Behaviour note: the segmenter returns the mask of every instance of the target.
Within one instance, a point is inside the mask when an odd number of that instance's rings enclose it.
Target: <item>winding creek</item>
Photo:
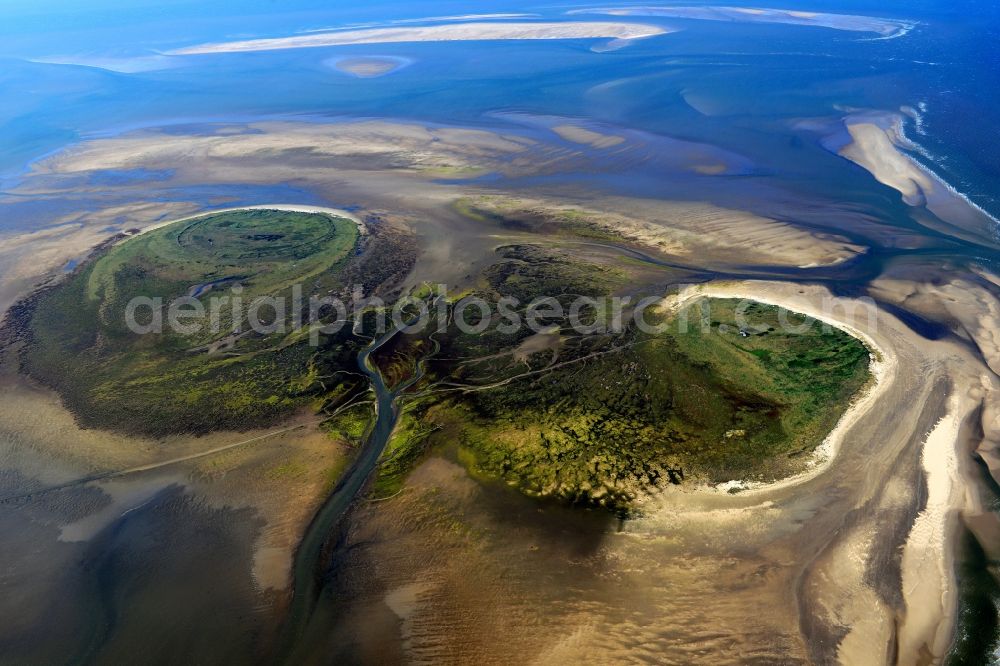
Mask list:
[[[331,534],[356,499],[375,469],[396,425],[400,411],[400,396],[410,387],[422,378],[424,371],[423,360],[417,363],[413,376],[394,387],[388,387],[381,373],[371,360],[371,356],[400,332],[399,328],[393,328],[375,339],[358,354],[357,361],[358,368],[368,379],[375,396],[375,422],[359,452],[312,520],[297,548],[292,574],[293,595],[280,645],[281,655],[287,658],[305,632],[322,590],[322,576],[321,559]]]
[[[357,367],[367,378],[375,399],[375,422],[357,455],[312,519],[297,548],[292,571],[292,598],[277,645],[278,659],[285,663],[296,663],[296,650],[305,642],[324,589],[325,560],[329,555],[330,541],[340,523],[363,491],[387,446],[400,415],[402,394],[423,377],[425,358],[416,364],[413,376],[391,388],[371,359],[372,355],[388,343],[401,331],[394,327],[372,341],[357,354]],[[700,273],[703,279],[709,277],[731,279],[787,278],[786,273],[803,274],[803,269],[777,269],[770,267],[760,270],[716,272],[696,271],[691,267],[666,261],[627,246],[613,243],[588,241],[577,244],[611,251],[652,266]],[[812,269],[810,273],[818,283],[841,277],[844,272],[854,273],[862,266],[879,260],[870,252],[853,260],[821,270]],[[815,275],[826,272],[831,275]]]

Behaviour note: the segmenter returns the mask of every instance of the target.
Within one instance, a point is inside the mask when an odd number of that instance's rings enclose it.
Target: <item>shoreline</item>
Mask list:
[[[901,663],[916,663],[929,643],[935,656],[946,656],[952,642],[957,619],[959,597],[955,572],[956,555],[954,545],[955,519],[957,504],[955,496],[960,490],[960,479],[955,443],[959,437],[966,413],[957,394],[953,392],[948,401],[948,409],[923,440],[921,464],[927,488],[926,504],[914,521],[902,549],[901,571],[902,575],[902,591],[907,611],[933,608],[937,612],[930,614],[909,612],[899,631],[899,655]]]
[[[958,198],[984,216],[991,220],[1000,227],[1000,219],[996,216],[972,200],[969,195],[959,190],[946,179],[935,171],[928,165],[918,160],[914,157],[904,152],[904,156],[925,172],[934,180],[954,196]],[[916,153],[933,162],[930,152],[918,143],[908,137],[905,133],[905,124],[901,121],[896,130],[900,140],[904,143],[903,148]]]
[[[852,113],[842,119],[843,126],[850,138],[850,142],[839,147],[826,146],[829,150],[866,170],[880,183],[897,191],[908,206],[925,208],[945,223],[963,231],[980,235],[994,233],[1000,225],[1000,220],[973,201],[927,165],[916,158],[912,152],[926,156],[921,146],[905,135],[904,117],[901,113],[884,111]]]
[[[683,293],[664,299],[662,307],[678,309],[699,298],[732,298],[747,299],[787,309],[833,326],[859,340],[869,349],[871,378],[851,400],[847,409],[821,443],[810,452],[805,469],[790,476],[769,482],[752,481],[736,479],[716,484],[703,484],[687,492],[717,495],[757,496],[800,485],[818,476],[827,470],[836,458],[844,438],[859,420],[869,413],[878,401],[892,385],[898,365],[895,353],[875,340],[873,336],[814,307],[804,298],[790,305],[788,297],[773,292],[777,286],[798,287],[797,283],[751,282],[730,282],[708,283],[687,288]],[[834,302],[847,304],[851,300],[827,295]]]
[[[635,40],[667,34],[675,30],[651,24],[613,21],[585,21],[553,22],[452,23],[406,28],[378,28],[332,31],[294,36],[200,44],[164,52],[165,56],[183,56],[225,53],[238,53],[362,44],[507,40],[609,39],[613,48],[619,48]]]
[[[362,220],[353,214],[345,210],[326,207],[294,204],[262,204],[258,205],[241,206],[213,209],[190,215],[153,224],[141,230],[138,235],[176,223],[182,222],[220,213],[248,210],[267,210],[324,214],[347,219],[355,223],[358,228],[359,236],[367,235],[367,229]]]
[[[968,490],[959,451],[969,426],[974,427],[981,394],[977,388],[970,392],[968,381],[976,382],[965,365],[964,355],[954,356],[945,347],[922,352],[929,358],[948,360],[946,376],[954,380],[941,412],[926,431],[914,433],[906,455],[917,458],[916,466],[926,487],[926,500],[896,540],[883,543],[899,553],[900,601],[897,607],[883,606],[864,579],[872,563],[869,550],[851,569],[821,561],[814,572],[830,585],[831,566],[841,577],[851,571],[857,582],[846,579],[840,584],[860,590],[841,597],[855,615],[849,622],[850,632],[837,642],[840,663],[853,664],[861,654],[871,656],[872,644],[865,646],[857,641],[883,640],[899,649],[899,663],[917,663],[922,655],[932,656],[937,664],[949,655],[957,631],[960,596],[957,567],[959,516],[969,510]],[[874,382],[863,389],[819,448],[811,468],[776,482],[754,484],[730,496],[731,483],[695,488],[671,501],[649,504],[654,516],[706,511],[735,516],[751,510],[768,510],[804,495],[799,486],[833,472],[842,453],[848,457],[844,465],[856,464],[858,444],[865,446],[865,421],[886,420],[872,409],[880,402],[904,399],[900,391],[905,389],[906,376],[897,369],[913,363],[911,347],[922,349],[921,338],[906,327],[867,331],[831,315],[845,312],[842,306],[852,300],[832,297],[825,289],[790,282],[726,282],[694,286],[673,299],[675,308],[696,298],[746,298],[787,308],[833,325],[864,341],[875,354],[872,369]],[[857,543],[875,544],[872,525],[845,529],[842,546],[832,546],[836,558],[854,552]],[[858,437],[848,449],[843,447],[853,429],[861,426]],[[832,308],[820,312],[818,298],[831,298]],[[900,331],[910,334],[894,345]],[[913,488],[914,499],[919,500],[920,490]]]

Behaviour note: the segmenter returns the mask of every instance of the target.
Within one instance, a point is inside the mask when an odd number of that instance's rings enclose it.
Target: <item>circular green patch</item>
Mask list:
[[[337,223],[328,215],[275,210],[248,210],[232,213],[214,214],[188,222],[177,235],[177,243],[191,258],[202,257],[222,262],[282,258],[295,259],[309,256],[322,249],[338,235]]]
[[[113,248],[95,263],[88,276],[87,295],[90,301],[103,301],[107,308],[137,295],[173,298],[184,295],[201,296],[209,285],[240,282],[249,296],[273,295],[296,284],[312,285],[350,254],[358,238],[358,230],[354,221],[328,214],[270,209],[244,209],[215,213],[182,221],[142,234]]]
[[[30,323],[32,340],[24,358],[25,371],[59,392],[82,424],[157,435],[186,431],[204,432],[220,428],[248,428],[274,422],[310,401],[315,352],[295,324],[310,296],[343,289],[341,269],[351,257],[359,235],[356,222],[336,215],[271,209],[241,209],[178,221],[125,240],[81,267],[54,288],[39,295]],[[260,310],[258,318],[274,328],[256,332],[248,325],[251,306],[259,297],[273,297],[274,306]],[[191,315],[178,326],[170,325],[172,307],[180,303]],[[151,327],[141,334],[129,321],[130,306],[137,322]]]

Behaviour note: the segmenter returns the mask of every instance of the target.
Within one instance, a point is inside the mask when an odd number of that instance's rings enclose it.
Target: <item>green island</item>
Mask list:
[[[446,299],[425,285],[404,295],[410,302],[445,309],[447,325],[439,330],[435,316],[425,328],[391,335],[368,359],[388,388],[399,387],[400,417],[380,456],[372,492],[378,498],[398,493],[408,473],[432,450],[453,457],[484,482],[501,482],[529,495],[628,514],[643,495],[677,484],[776,479],[798,471],[869,379],[869,349],[847,333],[771,305],[702,298],[681,314],[649,307],[642,314],[655,331],[635,325],[633,309],[625,308],[621,326],[612,326],[608,298],[634,289],[639,269],[632,262],[580,254],[540,237],[540,242],[501,245],[462,296],[479,296],[497,312],[502,299],[516,300],[515,314],[526,317],[528,302],[545,296],[564,312],[535,311],[539,326],[508,329],[464,315],[466,323],[488,323],[480,333],[463,332],[456,322],[461,298]],[[271,210],[243,210],[210,214],[172,224],[104,247],[67,278],[35,295],[26,319],[29,334],[21,353],[22,371],[58,392],[83,425],[155,436],[272,425],[304,410],[316,415],[329,436],[363,447],[375,421],[372,386],[357,369],[358,354],[379,337],[375,321],[386,312],[369,308],[348,325],[310,345],[305,331],[251,332],[245,329],[246,305],[256,298],[274,296],[346,294],[355,283],[398,285],[409,269],[407,242],[389,237],[365,241],[354,222],[332,215]],[[239,283],[245,308],[222,310],[215,324],[204,320],[186,330],[138,335],[126,327],[122,314],[133,297],[161,297],[164,304],[182,296],[205,303]],[[582,296],[597,304],[581,316],[596,329],[582,333],[565,312]],[[275,312],[272,324],[287,323],[297,312]],[[375,270],[393,258],[393,270]]]
[[[764,329],[749,335],[736,324],[737,300],[708,300],[712,320],[704,332],[699,324],[681,334],[670,321],[666,332],[656,335],[630,330],[606,342],[613,353],[589,346],[583,348],[559,334],[552,335],[552,352],[539,352],[538,365],[550,363],[557,349],[564,354],[559,368],[491,391],[474,391],[458,403],[469,416],[460,441],[478,469],[508,480],[530,492],[579,502],[626,506],[650,486],[694,480],[715,483],[736,479],[772,480],[795,471],[795,457],[811,450],[821,442],[867,377],[868,351],[841,331],[824,331],[816,321],[804,320],[808,333],[788,335],[777,325],[778,307],[752,303],[746,314]]]
[[[341,273],[360,237],[356,223],[350,220],[325,214],[272,210],[243,210],[211,214],[177,222],[128,239],[102,250],[60,284],[37,295],[30,324],[30,341],[21,361],[26,374],[57,390],[83,425],[156,436],[176,433],[248,428],[273,423],[319,398],[317,378],[324,373],[324,360],[293,332],[262,335],[244,329],[245,310],[256,297],[292,295],[293,284],[306,285],[304,297],[340,288]],[[234,311],[231,300],[220,304],[214,324],[209,317],[181,321],[189,328],[180,332],[166,325],[168,304],[179,297],[191,297],[208,306],[210,297],[228,295],[230,287],[239,283],[243,305]],[[138,335],[126,326],[126,305],[135,297],[161,298],[162,331]],[[137,324],[152,324],[152,307],[136,312]],[[277,312],[261,307],[261,318],[275,317]],[[325,358],[336,357],[337,345],[325,349]]]
[[[808,317],[756,302],[701,298],[682,311],[688,324],[682,326],[678,314],[646,309],[643,319],[657,330],[644,333],[627,315],[622,330],[579,334],[566,316],[547,318],[540,333],[523,330],[507,334],[491,329],[479,335],[466,335],[453,326],[439,337],[442,361],[431,361],[432,370],[413,394],[390,445],[390,455],[379,478],[379,493],[397,492],[410,462],[432,447],[448,448],[478,477],[503,481],[527,494],[587,506],[603,506],[625,515],[643,494],[671,484],[779,479],[800,470],[806,454],[820,444],[869,378],[869,349],[849,334]],[[624,272],[536,245],[498,247],[498,262],[484,272],[478,296],[488,301],[513,296],[522,302],[551,293],[566,308],[576,296],[605,297],[625,284]],[[409,334],[384,352],[386,368],[413,363],[427,346],[427,336]],[[594,309],[592,322],[600,321],[609,313]]]

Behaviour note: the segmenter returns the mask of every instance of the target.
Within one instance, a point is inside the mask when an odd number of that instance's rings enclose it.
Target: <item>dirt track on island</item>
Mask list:
[[[855,210],[831,211],[850,233],[850,258],[826,262],[844,244],[803,225],[790,235],[788,223],[711,206],[618,197],[601,202],[587,189],[565,186],[528,192],[531,206],[570,202],[628,228],[639,239],[657,238],[664,261],[698,229],[684,214],[700,210],[718,223],[698,257],[706,276],[733,267],[733,232],[751,219],[758,271],[780,273],[786,282],[740,283],[748,294],[808,312],[821,310],[828,285],[851,281],[864,268],[865,289],[879,304],[875,330],[865,331],[895,362],[875,405],[847,427],[829,463],[815,475],[741,495],[671,489],[649,503],[643,518],[620,525],[612,518],[531,501],[502,486],[471,478],[450,450],[432,456],[414,471],[401,494],[384,502],[358,504],[334,554],[329,627],[312,646],[326,657],[496,662],[643,659],[672,663],[914,663],[918,652],[941,656],[950,637],[956,600],[952,544],[962,525],[974,525],[981,537],[997,533],[988,492],[975,482],[974,455],[1000,477],[1000,413],[994,369],[1000,369],[1000,278],[952,266],[942,258],[960,243],[914,259],[854,252],[865,245]],[[11,380],[0,412],[4,491],[20,492],[110,469],[143,469],[167,459],[177,468],[141,470],[139,491],[119,479],[55,492],[29,507],[0,511],[5,532],[19,536],[10,546],[9,595],[0,616],[11,621],[0,645],[20,649],[32,644],[31,624],[50,615],[62,632],[48,646],[72,646],[76,617],[86,615],[95,572],[124,583],[136,609],[194,592],[212,576],[176,577],[176,587],[164,591],[153,571],[225,572],[227,606],[251,609],[240,626],[213,620],[211,655],[224,642],[241,658],[267,647],[259,639],[282,617],[294,545],[346,456],[309,428],[242,446],[248,436],[225,432],[207,440],[136,441],[77,428],[52,395]],[[112,168],[173,168],[176,192],[207,182],[269,183],[294,179],[319,199],[412,231],[422,251],[406,287],[424,280],[467,286],[500,244],[525,238],[489,221],[474,223],[452,206],[459,196],[504,194],[499,185],[440,182],[441,174],[500,173],[517,179],[591,167],[605,157],[553,148],[533,136],[378,122],[326,126],[268,122],[242,132],[172,133],[168,142],[154,132],[89,142],[45,162],[25,178],[22,195],[58,198],[79,195],[80,174]],[[54,222],[50,228],[7,236],[0,257],[0,307],[102,238],[109,224],[144,227],[209,208],[195,197],[166,204],[143,200],[145,184],[110,191],[105,206]],[[144,636],[142,614],[120,619],[126,628],[108,649],[127,651],[133,640],[167,645],[171,634],[226,615],[213,606],[210,617],[177,602],[178,623]],[[172,534],[171,546],[151,554],[116,538],[117,531],[134,535]],[[195,541],[207,532],[223,540],[207,555]],[[54,601],[65,599],[72,611],[53,615]],[[671,173],[689,173],[699,165],[670,165]],[[666,285],[677,277],[649,275],[651,283]],[[629,137],[613,149],[631,151],[635,136]],[[39,544],[52,545],[44,558],[36,557]],[[61,541],[66,529],[80,541]]]

